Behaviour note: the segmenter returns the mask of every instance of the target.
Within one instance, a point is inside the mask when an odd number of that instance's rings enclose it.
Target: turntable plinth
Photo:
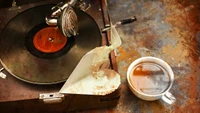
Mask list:
[[[44,104],[42,100],[39,100],[39,94],[46,93],[58,92],[64,83],[63,80],[59,83],[51,85],[36,85],[31,83],[27,83],[16,78],[6,71],[2,71],[8,76],[5,80],[0,78],[0,101],[1,111],[18,112],[15,110],[22,111],[28,111],[31,109],[32,112],[52,111],[69,111],[82,110],[100,108],[104,108],[116,106],[119,99],[120,95],[118,90],[108,95],[102,96],[76,95],[65,95],[65,99],[61,103],[53,104]],[[93,17],[99,27],[100,28],[104,28],[105,25],[109,23],[106,13],[105,0],[99,1],[91,1],[91,6],[87,13],[92,17]],[[60,0],[54,1],[50,1],[48,2],[46,1],[23,6],[18,10],[0,9],[0,13],[2,14],[6,12],[7,15],[1,16],[0,17],[1,22],[0,26],[0,30],[5,27],[4,25],[10,20],[18,14],[18,13],[30,8],[33,7],[45,4],[56,4]],[[50,44],[47,48],[45,44],[36,43],[39,40],[44,40],[42,39],[34,38],[35,40],[34,46],[41,52],[47,54],[51,54],[58,51],[63,48],[64,42],[68,43],[68,39],[62,38],[57,40],[66,40],[60,44],[55,46],[55,44],[51,42],[53,38],[51,36],[48,38],[43,38]],[[105,45],[108,44],[107,40],[109,40],[109,36],[105,33],[101,33],[102,38],[101,45]],[[115,61],[113,56],[111,56],[111,63],[112,67],[116,67]],[[85,54],[78,51],[76,51],[78,55]],[[92,40],[85,40],[91,43],[95,42]],[[41,68],[42,71],[45,71],[45,68]],[[50,59],[45,59],[46,62]],[[86,46],[90,48],[90,45]],[[69,60],[69,63],[73,61]],[[92,32],[87,30],[84,31]],[[87,47],[83,49],[88,49]]]

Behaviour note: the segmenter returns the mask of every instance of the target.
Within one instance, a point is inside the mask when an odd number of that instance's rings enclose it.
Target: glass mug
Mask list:
[[[133,94],[134,94],[139,98],[144,100],[151,101],[161,99],[165,102],[169,104],[173,104],[176,100],[176,99],[169,91],[173,84],[174,78],[174,74],[170,66],[164,61],[160,59],[155,57],[148,56],[146,57],[142,57],[138,59],[137,59],[131,63],[127,71],[127,78],[129,87]]]

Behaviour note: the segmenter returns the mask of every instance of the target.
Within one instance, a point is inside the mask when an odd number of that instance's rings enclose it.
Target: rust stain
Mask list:
[[[152,28],[146,27],[148,28],[140,29],[138,30],[137,33],[138,36],[135,37],[141,37],[140,42],[138,42],[139,47],[145,47],[149,49],[152,49],[157,47],[157,39],[160,37],[156,36],[156,35],[154,31],[153,32]]]
[[[136,47],[130,47],[126,49],[122,47],[120,47],[119,46],[118,51],[120,54],[120,55],[116,57],[116,61],[118,62],[123,61],[125,61],[127,64],[126,68],[125,66],[123,70],[125,71],[129,68],[128,67],[133,61],[141,56],[139,52],[134,49]]]
[[[173,2],[168,2],[167,5],[167,9],[172,12],[167,16],[166,15],[165,21],[170,24],[171,24],[181,30],[180,31],[181,38],[185,39],[181,42],[190,50],[190,57],[191,57],[196,60],[198,60],[197,54],[196,49],[197,51],[197,34],[200,30],[200,14],[199,16],[200,10],[200,1],[198,0],[191,0],[193,1],[187,0],[176,0]],[[183,34],[182,35],[183,31],[188,31]]]
[[[114,113],[116,112],[112,109],[108,110],[107,109],[107,113]]]
[[[180,42],[178,43],[178,47],[173,48],[173,52],[172,56],[177,58],[178,59],[184,58],[190,69],[190,72],[183,81],[189,83],[188,90],[185,90],[185,91],[187,98],[186,102],[181,105],[182,106],[176,105],[174,107],[174,112],[181,112],[179,113],[188,112],[200,112],[199,101],[196,100],[200,97],[198,97],[198,92],[197,88],[198,84],[198,70],[197,72],[198,66],[198,62],[197,64],[198,59],[198,55],[197,50],[198,50],[197,41],[197,34],[200,30],[200,1],[198,0],[175,0],[173,1],[169,0],[165,0],[166,9],[170,12],[165,18],[165,22],[166,22],[175,27],[175,31],[173,31],[175,37],[179,38]],[[171,48],[169,44],[168,46],[163,48],[163,51],[167,52],[165,54],[169,52],[172,47]],[[182,86],[178,86],[183,90],[186,88],[184,84],[180,85]],[[183,99],[182,95],[178,95],[180,100],[182,97]],[[179,55],[179,53],[183,53],[185,55]],[[183,50],[179,50],[177,49],[182,49]]]
[[[159,102],[161,101],[155,101],[151,103],[150,106],[151,110],[155,113],[159,113],[161,111],[165,111],[166,107],[161,103]],[[168,110],[168,112],[169,112],[169,111]]]
[[[144,46],[148,48],[153,48],[155,44],[155,40],[156,36],[152,34],[153,35],[147,35],[143,42],[142,41],[143,45]],[[147,39],[148,39],[148,40],[147,41]]]
[[[198,93],[199,91],[197,89],[198,82],[198,78],[197,63],[195,64],[190,64],[190,68],[194,70],[191,70],[190,77],[189,74],[187,78],[186,78],[190,85],[186,93],[188,97],[187,104],[184,106],[178,107],[180,106],[175,106],[176,109],[174,110],[179,110],[183,112],[200,112],[200,106],[199,108],[200,101],[198,101]]]
[[[162,50],[163,57],[164,57],[166,62],[170,64],[172,66],[177,66],[179,67],[184,66],[188,63],[186,61],[188,60],[184,57],[187,56],[188,56],[189,53],[188,52],[185,48],[184,50],[185,47],[180,43],[177,43],[176,46],[174,46],[170,44],[169,44],[165,46],[163,46],[161,50]]]

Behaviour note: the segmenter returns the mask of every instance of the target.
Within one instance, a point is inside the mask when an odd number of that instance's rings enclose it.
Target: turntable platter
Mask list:
[[[62,82],[66,81],[69,76],[84,54],[101,44],[101,34],[98,26],[95,21],[91,16],[84,12],[76,9],[75,11],[77,14],[79,22],[79,26],[78,35],[74,37],[70,37],[69,42],[67,39],[67,44],[71,45],[66,47],[68,48],[61,51],[58,56],[57,53],[45,53],[38,56],[30,52],[27,48],[27,35],[32,31],[34,27],[45,23],[45,17],[47,13],[51,10],[52,5],[41,5],[43,6],[38,6],[27,10],[19,14],[10,21],[5,27],[2,31],[0,35],[0,60],[5,69],[11,74],[17,78],[26,82],[37,84],[53,84]],[[40,52],[35,52],[40,55]],[[46,55],[48,57],[42,57]]]

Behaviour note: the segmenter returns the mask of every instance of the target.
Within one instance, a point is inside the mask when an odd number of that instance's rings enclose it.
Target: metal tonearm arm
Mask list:
[[[51,13],[47,15],[45,19],[47,24],[51,26],[56,26],[57,24],[57,20],[59,15],[61,14],[62,10],[70,5],[70,1],[69,3],[65,3],[61,2],[56,5],[57,6],[52,7],[52,12]],[[74,0],[72,1],[77,1],[75,0]]]
[[[47,15],[45,19],[47,24],[51,26],[55,26],[57,25],[57,21],[58,17],[64,9],[70,5],[70,6],[74,6],[84,11],[85,11],[90,8],[90,4],[86,3],[81,0],[70,0],[70,1],[65,3],[61,2],[56,5],[57,6],[52,7],[52,11],[51,13]]]

